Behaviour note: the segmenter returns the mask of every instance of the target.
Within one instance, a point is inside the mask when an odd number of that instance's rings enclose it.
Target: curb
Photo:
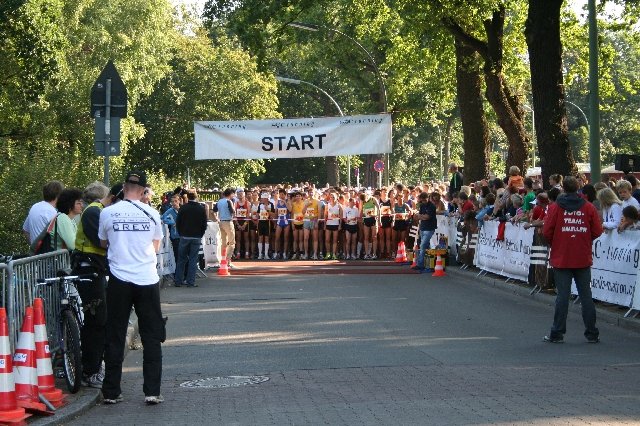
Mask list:
[[[101,391],[95,388],[81,387],[79,392],[70,398],[71,402],[55,412],[53,416],[37,418],[28,422],[28,426],[60,425],[64,425],[75,419],[90,409],[101,401]],[[133,310],[132,312],[125,342],[125,357],[135,344],[135,340],[138,334],[138,319]]]
[[[532,287],[520,282],[505,282],[506,278],[489,273],[489,274],[481,276],[476,275],[481,271],[475,267],[473,270],[463,270],[457,266],[449,267],[445,270],[453,275],[457,275],[483,283],[501,291],[507,292],[536,301],[541,304],[554,306],[555,302],[555,294],[540,293],[530,294]],[[597,316],[606,322],[628,330],[640,333],[640,318],[626,318],[623,316],[629,308],[625,308],[624,313],[615,313],[596,303]],[[581,315],[581,309],[579,304],[569,303],[569,311]]]

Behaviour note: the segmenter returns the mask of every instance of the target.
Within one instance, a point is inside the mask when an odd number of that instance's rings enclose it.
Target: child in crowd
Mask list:
[[[604,188],[597,193],[597,198],[600,204],[602,210],[603,228],[606,230],[610,230],[617,229],[620,224],[622,215],[622,202],[611,188]]]
[[[638,209],[632,206],[626,206],[622,211],[622,218],[619,226],[618,227],[618,232],[622,232],[626,230],[640,230],[640,224],[638,223],[639,215]]]
[[[617,192],[622,202],[622,207],[623,209],[628,206],[632,206],[637,209],[640,209],[640,204],[632,195],[632,191],[633,189],[631,183],[625,180],[621,180],[617,182],[616,187]]]
[[[522,176],[520,174],[520,169],[516,166],[511,166],[509,169],[509,179],[507,184],[508,188],[513,186],[519,189],[524,187],[524,180]]]

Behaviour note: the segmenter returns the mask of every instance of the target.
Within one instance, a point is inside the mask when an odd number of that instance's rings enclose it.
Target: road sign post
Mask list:
[[[382,173],[384,170],[384,162],[381,160],[376,160],[374,163],[374,171],[378,172],[378,188],[382,188]]]
[[[95,139],[96,153],[104,155],[104,183],[109,187],[109,156],[120,154],[120,126],[119,119],[127,117],[127,101],[128,97],[126,88],[111,59],[100,74],[91,91],[91,106],[90,113],[91,117],[96,119],[96,126]]]

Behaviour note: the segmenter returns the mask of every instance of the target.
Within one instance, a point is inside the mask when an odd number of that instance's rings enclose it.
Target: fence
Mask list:
[[[58,323],[58,313],[60,306],[58,290],[57,286],[36,286],[38,279],[55,277],[58,270],[70,268],[70,258],[68,250],[60,250],[53,252],[9,261],[8,263],[0,264],[0,272],[2,276],[2,306],[6,309],[8,318],[10,338],[12,350],[15,346],[26,307],[31,306],[35,297],[42,297],[44,304],[48,335],[51,351],[57,350],[59,328]]]

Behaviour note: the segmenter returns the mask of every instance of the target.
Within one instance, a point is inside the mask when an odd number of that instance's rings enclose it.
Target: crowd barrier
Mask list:
[[[2,307],[6,308],[9,326],[10,340],[13,350],[17,341],[22,319],[27,306],[31,306],[35,297],[43,298],[47,324],[51,324],[47,328],[51,351],[57,350],[59,328],[58,323],[58,313],[60,305],[58,290],[56,286],[37,286],[37,280],[55,277],[58,270],[70,268],[70,258],[68,250],[59,250],[54,252],[12,260],[4,264],[0,264],[0,272],[2,276]]]

